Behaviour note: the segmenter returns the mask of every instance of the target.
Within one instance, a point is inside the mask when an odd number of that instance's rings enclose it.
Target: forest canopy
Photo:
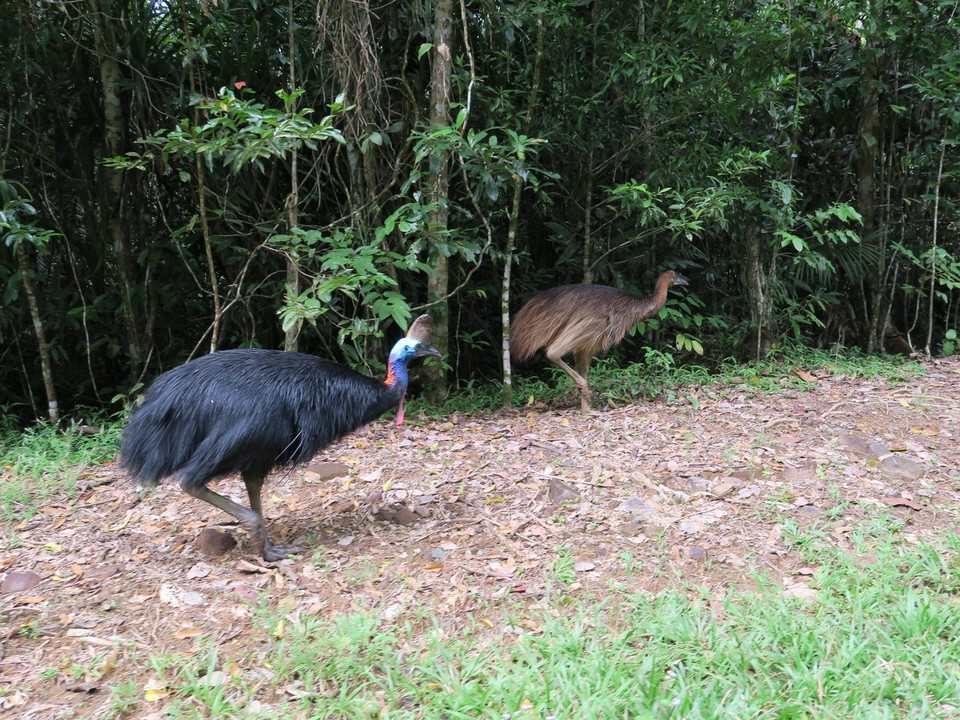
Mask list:
[[[438,397],[470,383],[501,383],[507,318],[537,291],[565,283],[594,282],[647,293],[664,269],[682,271],[691,284],[619,351],[640,358],[645,344],[700,362],[756,357],[783,342],[880,352],[954,353],[959,325],[960,251],[957,221],[960,114],[960,2],[897,0],[782,2],[535,0],[520,3],[335,0],[134,2],[130,0],[18,1],[5,3],[0,66],[0,278],[0,410],[22,422],[87,405],[114,411],[156,375],[192,357],[219,349],[256,346],[315,352],[378,373],[388,346],[415,313],[431,312],[448,366],[431,368],[428,390]]]

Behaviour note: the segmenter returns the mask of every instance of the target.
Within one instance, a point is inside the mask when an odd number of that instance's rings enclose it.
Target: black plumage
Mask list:
[[[397,424],[402,422],[403,398],[407,387],[409,363],[417,358],[440,355],[429,344],[429,316],[420,316],[406,337],[397,342],[390,354],[385,382],[360,374],[343,365],[306,354],[256,349],[225,350],[198,358],[161,375],[150,388],[141,407],[135,411],[125,430],[121,444],[121,463],[143,483],[155,483],[165,477],[176,476],[184,492],[208,502],[234,516],[260,546],[263,557],[272,561],[296,550],[271,546],[264,531],[260,492],[267,473],[276,466],[306,462],[327,445],[399,405]],[[246,486],[250,504],[249,509],[207,488],[209,480],[239,473]]]

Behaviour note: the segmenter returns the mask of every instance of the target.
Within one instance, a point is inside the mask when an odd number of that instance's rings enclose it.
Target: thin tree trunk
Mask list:
[[[512,372],[510,354],[510,288],[512,273],[512,263],[518,229],[523,185],[523,180],[518,174],[515,178],[514,196],[509,222],[507,244],[504,252],[505,256],[501,295],[502,350],[503,374],[503,407],[508,408],[512,405],[513,396],[512,389]],[[544,41],[544,27],[542,17],[537,18],[537,30],[536,53],[533,75],[525,116],[524,131],[529,132],[538,94],[541,64]]]
[[[292,232],[298,224],[298,209],[299,197],[298,174],[298,153],[295,144],[291,150],[291,189],[286,201],[286,205],[288,232]],[[294,46],[294,22],[293,1],[288,2],[288,48],[289,92],[293,92],[296,84]],[[300,268],[296,259],[288,255],[286,259],[286,283],[289,291],[294,299],[300,296]],[[284,346],[285,351],[297,352],[298,348],[298,339],[303,321],[299,319],[285,331]],[[295,105],[284,109],[291,115],[296,111]]]
[[[756,334],[754,346],[755,357],[759,360],[765,351],[770,349],[772,329],[772,309],[769,296],[769,281],[773,274],[764,268],[761,250],[760,236],[755,227],[747,226],[742,234],[745,241],[746,276],[745,281],[750,311]]]
[[[510,286],[512,271],[512,261],[516,240],[524,181],[518,174],[515,178],[514,194],[508,229],[507,245],[505,249],[505,258],[502,282],[501,301],[502,343],[503,377],[503,407],[508,408],[512,405],[513,396],[512,391],[512,378],[510,358]]]
[[[588,115],[586,119],[587,127],[587,135],[586,139],[587,149],[586,185],[584,205],[584,229],[582,255],[582,283],[592,283],[594,278],[592,263],[592,218],[594,185],[595,181],[594,150],[595,123],[592,115]],[[600,9],[600,2],[593,2],[592,7],[591,54],[591,76],[594,80],[594,92],[597,92],[598,74],[598,29]]]
[[[938,170],[934,194],[931,257],[928,320],[927,336],[925,346],[925,352],[928,357],[932,354],[931,348],[934,324],[934,312],[936,297],[937,261],[940,195],[947,138],[945,134],[941,142],[941,154],[939,160]]]
[[[861,81],[861,108],[858,135],[857,173],[858,179],[858,210],[862,218],[864,238],[873,238],[879,245],[878,260],[869,286],[870,298],[870,312],[867,351],[873,353],[883,348],[884,327],[882,322],[885,293],[886,257],[884,239],[876,233],[876,163],[878,152],[878,140],[880,136],[878,98],[876,83],[878,72],[875,50],[869,42],[864,51],[865,59]]]
[[[436,126],[448,126],[450,115],[450,98],[452,63],[451,39],[452,29],[452,0],[437,0],[435,8],[430,97],[430,121]],[[435,240],[442,239],[448,229],[449,155],[446,151],[439,151],[431,161],[432,173],[429,181],[433,206],[428,222],[428,231]],[[447,255],[440,250],[437,242],[432,257],[433,268],[427,283],[427,301],[432,302],[445,298],[448,294],[449,280],[449,265]],[[449,306],[445,299],[437,303],[432,338],[434,347],[445,354],[449,346]],[[446,371],[442,363],[431,363],[425,367],[430,383],[427,394],[430,400],[436,402],[448,396],[448,380]]]
[[[59,409],[53,377],[52,362],[48,344],[46,338],[35,290],[31,276],[25,243],[22,241],[17,244],[16,252],[23,285],[38,342],[43,380],[48,402],[48,415],[52,424],[58,425],[60,421]]]
[[[125,149],[125,122],[121,94],[123,79],[118,58],[119,50],[108,17],[108,0],[90,0],[94,25],[94,36],[103,94],[102,105],[104,116],[104,155],[110,157],[121,156]],[[133,309],[134,263],[125,232],[126,228],[123,205],[123,188],[125,176],[121,171],[104,169],[106,174],[105,193],[105,214],[123,293],[121,310],[131,362],[130,366],[135,375],[142,356],[138,322]]]

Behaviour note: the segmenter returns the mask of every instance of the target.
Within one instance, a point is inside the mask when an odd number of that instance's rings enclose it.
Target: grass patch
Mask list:
[[[397,720],[543,719],[761,718],[827,720],[898,718],[956,718],[960,710],[960,606],[955,597],[960,588],[960,538],[952,534],[937,546],[904,544],[895,528],[883,533],[879,521],[857,538],[857,554],[819,545],[822,533],[813,531],[821,568],[810,583],[817,597],[805,601],[784,592],[780,581],[758,577],[756,593],[731,591],[716,597],[699,590],[671,591],[652,598],[622,588],[601,598],[550,597],[534,607],[505,609],[484,608],[481,620],[455,630],[433,619],[425,607],[389,622],[372,613],[354,613],[330,619],[281,614],[266,605],[257,611],[255,627],[265,640],[260,651],[238,659],[223,658],[212,644],[200,656],[169,658],[153,665],[176,698],[164,711],[172,718],[389,718]],[[855,559],[858,553],[869,550],[875,557],[867,567]],[[803,530],[794,529],[793,539],[803,541]]]
[[[101,418],[93,422],[71,424],[60,430],[45,422],[40,422],[23,430],[7,427],[0,431],[0,509],[6,522],[15,522],[33,516],[39,507],[56,497],[73,495],[78,477],[85,469],[113,459],[116,455],[123,422],[115,418]]]

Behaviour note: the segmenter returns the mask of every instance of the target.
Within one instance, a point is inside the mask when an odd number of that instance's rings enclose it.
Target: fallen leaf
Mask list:
[[[147,688],[144,693],[144,698],[145,702],[152,703],[157,702],[169,696],[169,691],[164,687],[157,687],[153,688]]]
[[[172,634],[175,639],[188,639],[197,637],[203,634],[203,631],[193,626],[186,626],[179,629]]]
[[[17,600],[18,604],[26,605],[30,605],[37,604],[45,602],[48,598],[45,596],[25,596]]]
[[[88,694],[92,694],[98,692],[100,688],[96,683],[81,683],[65,687],[68,692],[74,692]]]
[[[488,566],[495,574],[507,577],[511,576],[516,571],[517,567],[512,560],[505,561],[491,561]]]
[[[922,510],[924,506],[922,504],[904,497],[885,497],[881,499],[883,503],[892,506],[905,506],[917,511]]]

